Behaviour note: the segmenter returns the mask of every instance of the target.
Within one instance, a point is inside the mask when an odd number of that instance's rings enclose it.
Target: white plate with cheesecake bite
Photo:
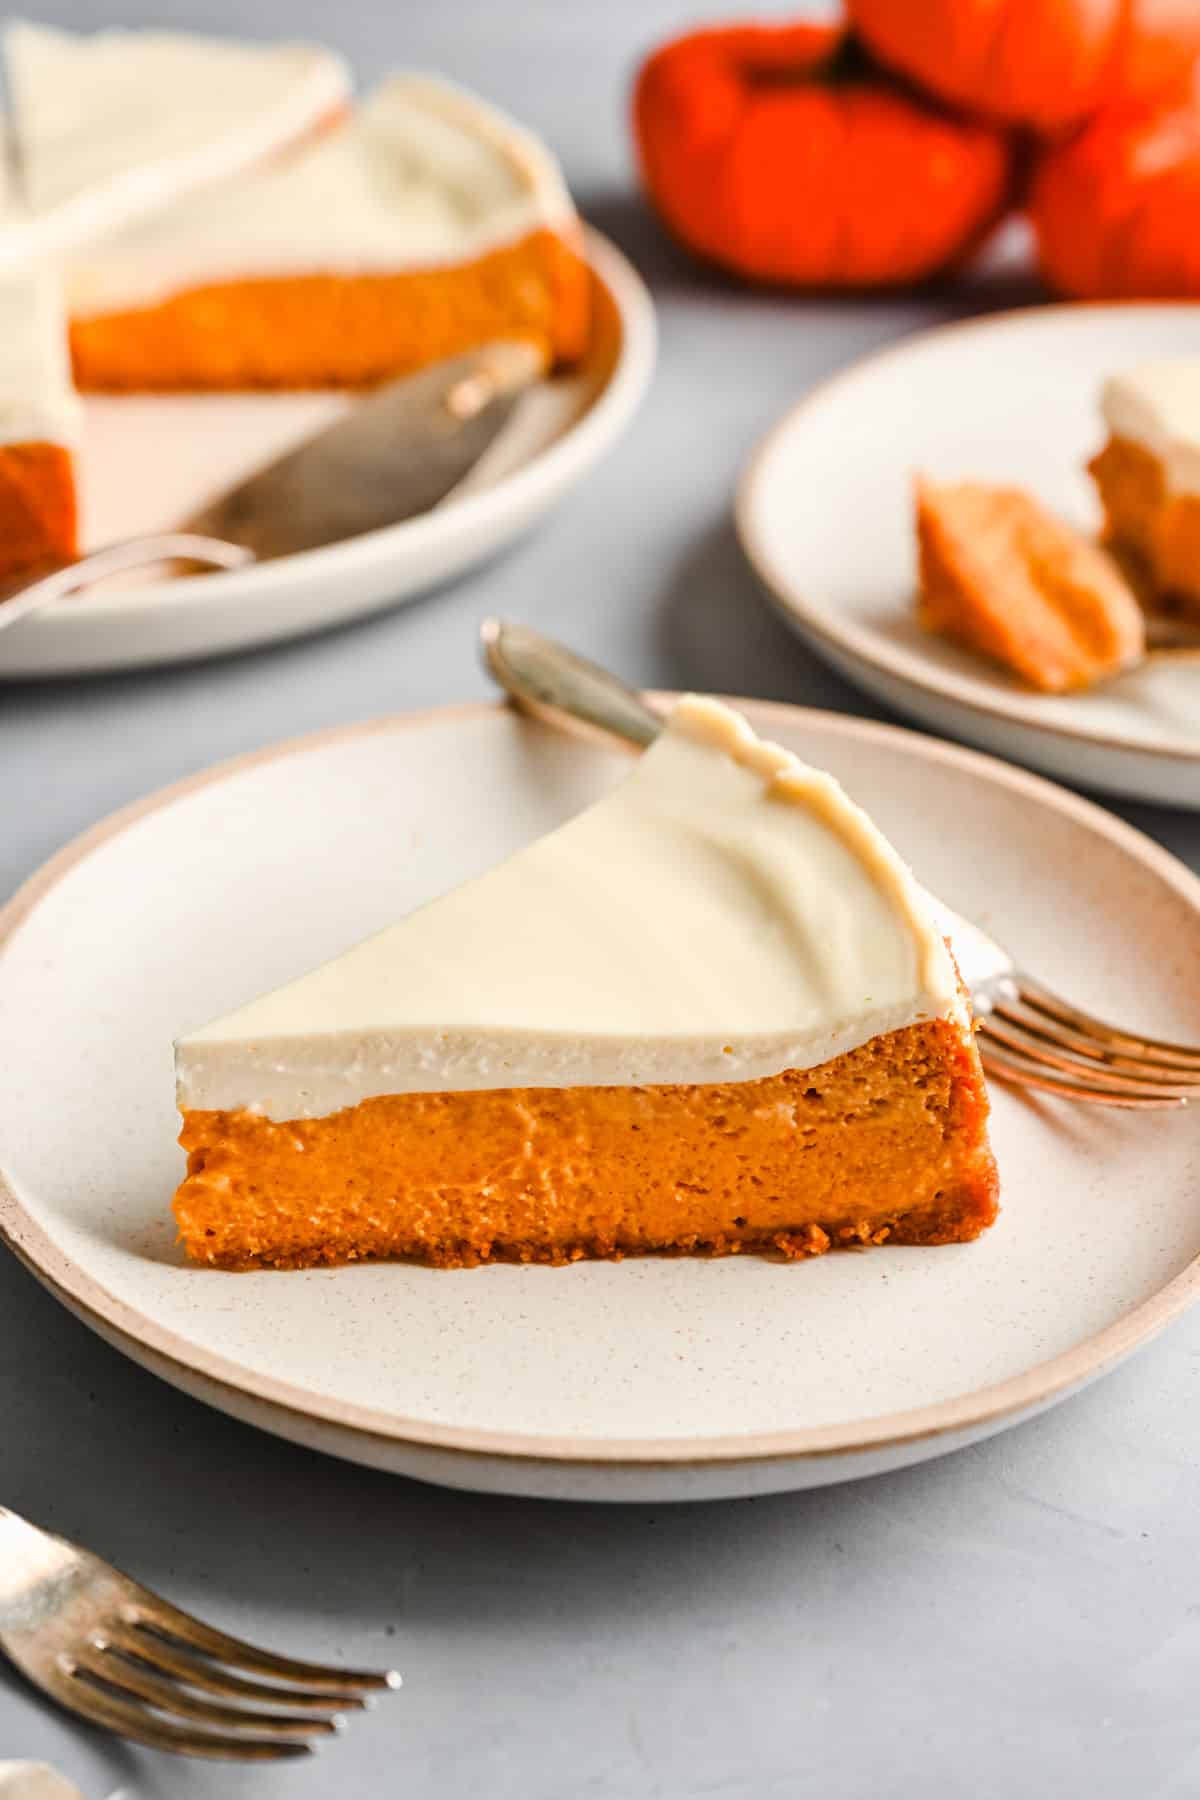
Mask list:
[[[593,1500],[713,1498],[810,1486],[901,1466],[986,1437],[1076,1391],[1146,1339],[1200,1294],[1200,1224],[1194,1202],[1200,1147],[1195,1116],[1096,1113],[993,1089],[992,1139],[1000,1171],[1002,1214],[975,1242],[850,1250],[795,1262],[752,1255],[449,1268],[395,1262],[235,1273],[188,1261],[176,1243],[170,1198],[180,1178],[171,1041],[314,966],[528,844],[610,790],[631,765],[626,754],[525,721],[499,707],[472,706],[326,733],[228,764],[126,810],[60,853],[9,905],[0,928],[0,1233],[52,1292],[107,1339],[185,1391],[283,1436],[374,1466],[467,1488]],[[1189,948],[1200,920],[1200,882],[1156,845],[1088,803],[1017,769],[895,728],[759,702],[738,702],[755,729],[840,779],[933,892],[990,930],[1077,1002],[1179,1040],[1200,1040],[1200,981]],[[307,1078],[327,1082],[333,1067],[318,1057]]]
[[[1023,488],[1081,533],[1100,531],[1102,508],[1087,467],[1110,433],[1100,406],[1105,383],[1143,364],[1200,356],[1200,308],[1187,302],[1039,307],[927,331],[860,362],[807,395],[770,433],[746,469],[737,499],[738,530],[746,552],[785,621],[819,654],[875,697],[933,727],[1077,784],[1176,806],[1200,807],[1200,663],[1149,662],[1083,692],[1037,692],[997,663],[921,628],[917,618],[913,483],[918,473],[939,482],[974,481]]]

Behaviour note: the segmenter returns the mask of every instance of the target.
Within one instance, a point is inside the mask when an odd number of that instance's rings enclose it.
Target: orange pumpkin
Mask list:
[[[1127,104],[1100,113],[1069,143],[1043,152],[1035,172],[1030,203],[1043,273],[1053,287],[1072,297],[1200,297],[1200,87],[1194,82],[1171,102]]]
[[[847,0],[852,23],[879,59],[944,99],[990,117],[1051,132],[1082,119],[1099,106],[1117,97],[1146,97],[1178,82],[1200,53],[1200,3],[1196,0]]]
[[[747,278],[799,285],[879,285],[919,279],[963,257],[1004,209],[1010,185],[1010,152],[1004,137],[986,126],[952,117],[898,90],[868,66],[842,27],[753,25],[700,31],[664,45],[642,67],[634,96],[634,125],[646,186],[666,226],[693,252]]]

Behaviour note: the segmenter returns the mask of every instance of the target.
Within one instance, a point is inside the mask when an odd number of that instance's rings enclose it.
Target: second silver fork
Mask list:
[[[345,1710],[363,1707],[371,1691],[400,1685],[394,1672],[353,1671],[300,1662],[238,1640],[185,1613],[86,1550],[0,1507],[0,1647],[33,1683],[83,1720],[150,1747],[203,1758],[260,1762],[308,1755],[319,1740],[339,1730]]]

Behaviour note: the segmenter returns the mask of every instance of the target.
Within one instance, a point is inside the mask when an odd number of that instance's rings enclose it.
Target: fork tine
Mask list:
[[[47,1684],[47,1691],[65,1707],[95,1725],[152,1748],[216,1760],[268,1761],[299,1758],[312,1754],[312,1746],[305,1742],[270,1740],[247,1736],[227,1737],[171,1724],[137,1704],[119,1699],[90,1684],[61,1672]]]
[[[1018,1027],[1022,1033],[1062,1051],[1070,1052],[1076,1057],[1088,1058],[1094,1068],[1100,1067],[1142,1078],[1161,1078],[1180,1088],[1200,1088],[1200,1068],[1186,1063],[1169,1061],[1152,1054],[1119,1050],[1110,1044],[1051,1019],[1049,1015],[998,999],[992,1005],[991,1016],[1003,1019]]]
[[[1137,1110],[1162,1110],[1182,1108],[1187,1102],[1179,1098],[1163,1098],[1132,1088],[1120,1090],[1110,1086],[1098,1086],[1091,1077],[1076,1081],[1010,1051],[990,1037],[985,1024],[980,1025],[980,1054],[986,1071],[1015,1084],[1031,1087],[1065,1098],[1087,1103]]]
[[[156,1673],[171,1676],[191,1687],[228,1698],[262,1701],[270,1705],[331,1710],[363,1708],[367,1703],[359,1694],[339,1695],[272,1685],[239,1677],[200,1656],[187,1653],[148,1631],[122,1630],[94,1638],[94,1645]]]
[[[1006,1012],[1002,1024],[992,1015],[979,1029],[992,1042],[1002,1045],[1008,1050],[1047,1068],[1054,1069],[1108,1091],[1183,1101],[1195,1092],[1197,1084],[1159,1081],[1155,1076],[1139,1071],[1131,1072],[1113,1067],[1103,1059],[1093,1060],[1071,1053],[1068,1047],[1054,1048],[1055,1041],[1035,1033],[1027,1035],[1023,1021],[1016,1019],[1016,1031],[1006,1028],[1013,1015]]]
[[[124,1699],[137,1700],[172,1718],[181,1719],[212,1727],[251,1732],[271,1741],[298,1740],[317,1735],[331,1735],[345,1723],[336,1716],[319,1718],[258,1713],[191,1694],[174,1682],[133,1667],[99,1650],[83,1658],[71,1658],[68,1672]]]
[[[1177,1059],[1191,1068],[1200,1069],[1200,1048],[1127,1032],[1078,1008],[1072,1006],[1032,977],[1020,972],[1014,978],[1020,997],[1029,1005],[1066,1025],[1110,1044],[1113,1048],[1136,1052],[1152,1052],[1168,1059]]]
[[[289,1681],[335,1696],[400,1686],[400,1676],[394,1671],[340,1670],[281,1656],[216,1630],[146,1590],[139,1591],[138,1600],[121,1610],[124,1624],[148,1631],[200,1651],[205,1655],[235,1667],[283,1681]]]

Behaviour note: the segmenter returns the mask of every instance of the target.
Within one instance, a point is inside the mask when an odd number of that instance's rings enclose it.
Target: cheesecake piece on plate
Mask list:
[[[554,158],[533,136],[463,90],[432,78],[402,74],[389,80],[354,114],[284,158],[190,198],[69,260],[68,287],[75,366],[81,385],[94,389],[294,388],[369,384],[499,337],[526,337],[544,348],[549,360],[574,360],[586,345],[589,282],[576,216]]]
[[[1153,602],[1200,618],[1200,357],[1151,362],[1109,379],[1102,392],[1102,410],[1109,434],[1106,444],[1089,465],[1105,510],[1107,539],[1119,555],[1129,560],[1143,590]]]
[[[0,583],[42,563],[68,560],[76,554],[76,457],[82,425],[80,404],[71,384],[64,319],[56,283],[46,270],[0,273]]]
[[[1145,652],[1144,622],[1138,601],[1120,569],[1105,552],[1041,506],[1023,490],[968,482],[941,484],[922,478],[916,484],[916,523],[919,552],[918,614],[924,626],[1006,665],[1031,686],[1052,693],[1082,688],[1137,664]]]
[[[901,859],[833,779],[756,737],[738,714],[694,697],[678,704],[659,739],[612,793],[556,831],[321,968],[182,1039],[177,1046],[178,1095],[189,1167],[174,1204],[182,1239],[192,1258],[228,1268],[305,1265],[398,1254],[449,1267],[496,1259],[553,1262],[637,1252],[770,1252],[798,1258],[847,1244],[942,1244],[976,1238],[996,1215],[996,1174],[986,1135],[987,1097],[956,970],[923,893]]]
[[[325,48],[298,44],[258,45],[177,32],[108,30],[83,35],[17,20],[4,29],[3,43],[26,218],[4,233],[0,255],[59,252],[118,229],[132,220],[169,206],[192,188],[230,177],[283,149],[344,108],[351,84],[343,59]]]

